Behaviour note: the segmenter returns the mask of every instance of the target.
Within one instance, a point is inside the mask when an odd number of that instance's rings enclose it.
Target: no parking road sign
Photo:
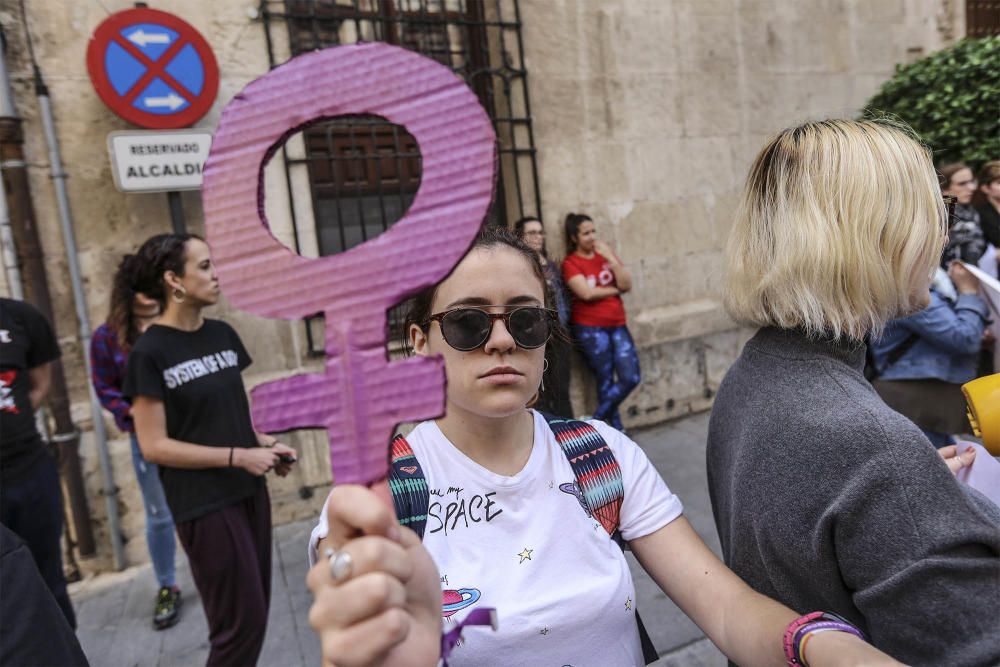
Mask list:
[[[110,109],[126,120],[139,126],[154,129],[168,129],[188,127],[202,117],[213,104],[218,90],[219,74],[215,58],[205,39],[191,26],[179,18],[168,13],[147,8],[135,8],[112,14],[97,27],[88,45],[87,64],[90,77],[99,96]]]

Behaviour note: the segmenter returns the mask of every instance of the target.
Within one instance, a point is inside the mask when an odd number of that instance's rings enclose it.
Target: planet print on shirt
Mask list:
[[[593,517],[592,513],[576,482],[572,482],[570,483],[564,483],[559,485],[560,491],[575,496],[588,517]]]
[[[458,612],[470,607],[480,600],[481,594],[479,590],[474,588],[464,588],[456,590],[446,590],[442,591],[443,600],[442,603],[442,617],[447,618]]]

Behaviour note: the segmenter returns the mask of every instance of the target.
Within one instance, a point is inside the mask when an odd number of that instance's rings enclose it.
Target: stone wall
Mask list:
[[[945,0],[579,0],[523,1],[525,55],[535,127],[545,223],[550,251],[563,252],[561,221],[567,212],[586,212],[596,220],[599,235],[610,242],[633,272],[635,289],[625,297],[630,326],[640,350],[644,381],[622,406],[626,426],[641,425],[705,407],[746,334],[737,334],[721,306],[722,250],[745,173],[768,136],[792,123],[832,116],[853,116],[898,64],[938,49],[963,33],[960,2]],[[592,411],[594,390],[579,362],[574,389],[576,404]]]
[[[567,211],[586,211],[633,271],[635,287],[625,300],[645,379],[625,405],[627,426],[650,423],[709,407],[716,386],[747,336],[724,315],[720,302],[723,245],[743,175],[756,151],[771,132],[805,118],[855,114],[859,106],[892,72],[894,66],[941,47],[963,33],[961,0],[519,0],[544,216],[551,250],[561,255],[560,222]],[[106,315],[109,280],[119,258],[150,235],[171,229],[166,194],[122,195],[113,187],[105,143],[108,132],[128,128],[94,94],[85,66],[87,39],[106,14],[133,6],[124,0],[31,0],[26,18],[39,64],[49,86],[65,166],[91,321],[95,327]],[[17,108],[23,119],[32,189],[76,419],[85,432],[81,451],[100,552],[83,569],[108,568],[110,549],[78,331],[49,166],[35,100],[19,2],[0,2],[0,19],[9,42],[7,58]],[[215,127],[223,105],[245,84],[268,70],[265,36],[255,0],[159,0],[154,7],[180,15],[202,33],[214,49],[222,73],[218,102],[198,126]],[[211,315],[232,321],[256,361],[246,376],[248,386],[292,373],[319,369],[319,361],[307,357],[304,325],[263,320],[222,304]],[[315,514],[330,484],[329,462],[324,433],[310,432],[290,436],[303,461],[291,478],[271,481],[276,523]],[[107,419],[129,563],[146,561],[141,502],[131,469],[129,445]],[[277,236],[291,246],[288,194],[278,178],[267,177],[269,219]],[[573,394],[580,413],[592,410],[593,383],[578,362]],[[203,231],[199,193],[183,193],[184,211],[192,231]],[[317,253],[308,214],[299,220],[304,255]],[[295,201],[309,201],[302,173],[292,174]],[[275,47],[279,63],[289,54],[278,28]],[[301,143],[290,142],[290,154],[301,154]],[[282,166],[276,161],[267,172],[276,176]],[[0,294],[8,291],[0,272]]]

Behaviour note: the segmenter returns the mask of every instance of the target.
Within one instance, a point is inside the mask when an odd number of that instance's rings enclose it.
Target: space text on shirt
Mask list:
[[[436,533],[443,530],[446,535],[460,525],[468,528],[472,524],[491,521],[503,512],[492,498],[497,492],[490,492],[483,494],[474,494],[467,500],[461,496],[463,489],[451,486],[448,492],[454,494],[455,500],[446,503],[438,501],[430,502],[428,509],[428,533]],[[433,497],[444,497],[444,493],[437,489],[431,489],[429,494]]]

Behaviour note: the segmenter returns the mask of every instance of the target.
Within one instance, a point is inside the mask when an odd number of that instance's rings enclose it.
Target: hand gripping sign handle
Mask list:
[[[495,138],[490,120],[469,88],[447,68],[416,53],[379,43],[335,47],[299,56],[246,86],[224,109],[205,170],[203,197],[207,231],[222,286],[229,300],[237,307],[263,317],[296,320],[322,311],[325,316],[325,373],[302,375],[263,384],[252,392],[256,427],[268,431],[324,427],[329,432],[332,469],[339,483],[368,483],[386,475],[388,442],[395,424],[439,416],[444,408],[444,369],[440,359],[418,358],[389,362],[385,353],[388,308],[445,277],[471,245],[492,199],[495,170]],[[263,208],[264,167],[286,138],[316,120],[347,114],[374,114],[405,127],[417,141],[422,155],[422,183],[407,214],[380,236],[339,255],[310,259],[294,254],[270,234]]]

